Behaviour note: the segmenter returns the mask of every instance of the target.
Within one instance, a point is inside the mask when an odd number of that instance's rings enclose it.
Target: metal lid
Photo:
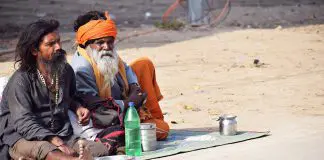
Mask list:
[[[234,119],[238,116],[232,115],[225,115],[227,114],[223,115],[220,117],[219,116],[220,121],[222,119]]]
[[[156,124],[152,123],[141,123],[140,125],[140,129],[155,129],[156,128]]]

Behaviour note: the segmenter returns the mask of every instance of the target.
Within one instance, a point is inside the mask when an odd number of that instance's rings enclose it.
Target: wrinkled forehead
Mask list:
[[[51,41],[59,41],[60,39],[60,35],[58,31],[56,30],[52,32],[50,32],[46,34],[42,37],[40,42],[43,43],[47,43]]]
[[[100,38],[94,40],[93,43],[99,43],[97,42],[108,43],[114,43],[114,37],[110,36],[106,37]]]

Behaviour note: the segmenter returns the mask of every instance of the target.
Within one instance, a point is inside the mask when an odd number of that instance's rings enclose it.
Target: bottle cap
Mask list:
[[[135,103],[133,102],[129,102],[128,105],[130,107],[135,107]]]

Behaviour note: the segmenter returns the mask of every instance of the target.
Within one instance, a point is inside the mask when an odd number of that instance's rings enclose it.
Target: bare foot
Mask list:
[[[85,146],[85,142],[84,140],[80,140],[78,141],[79,145],[79,151],[80,149],[79,156],[79,160],[93,160],[93,158],[90,151],[88,147]]]

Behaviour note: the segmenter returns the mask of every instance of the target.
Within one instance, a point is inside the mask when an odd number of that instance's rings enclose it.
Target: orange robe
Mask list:
[[[142,120],[142,123],[155,123],[157,128],[157,139],[159,140],[163,140],[167,138],[169,130],[169,125],[164,121],[164,117],[161,110],[160,106],[158,102],[163,98],[156,80],[155,68],[152,62],[149,58],[144,57],[142,58],[136,59],[135,61],[130,64],[130,65],[132,69],[135,73],[137,77],[140,87],[148,94],[146,103],[145,104],[146,107],[149,111],[151,115],[150,117],[145,119],[146,120]],[[143,117],[143,114],[139,116]]]

